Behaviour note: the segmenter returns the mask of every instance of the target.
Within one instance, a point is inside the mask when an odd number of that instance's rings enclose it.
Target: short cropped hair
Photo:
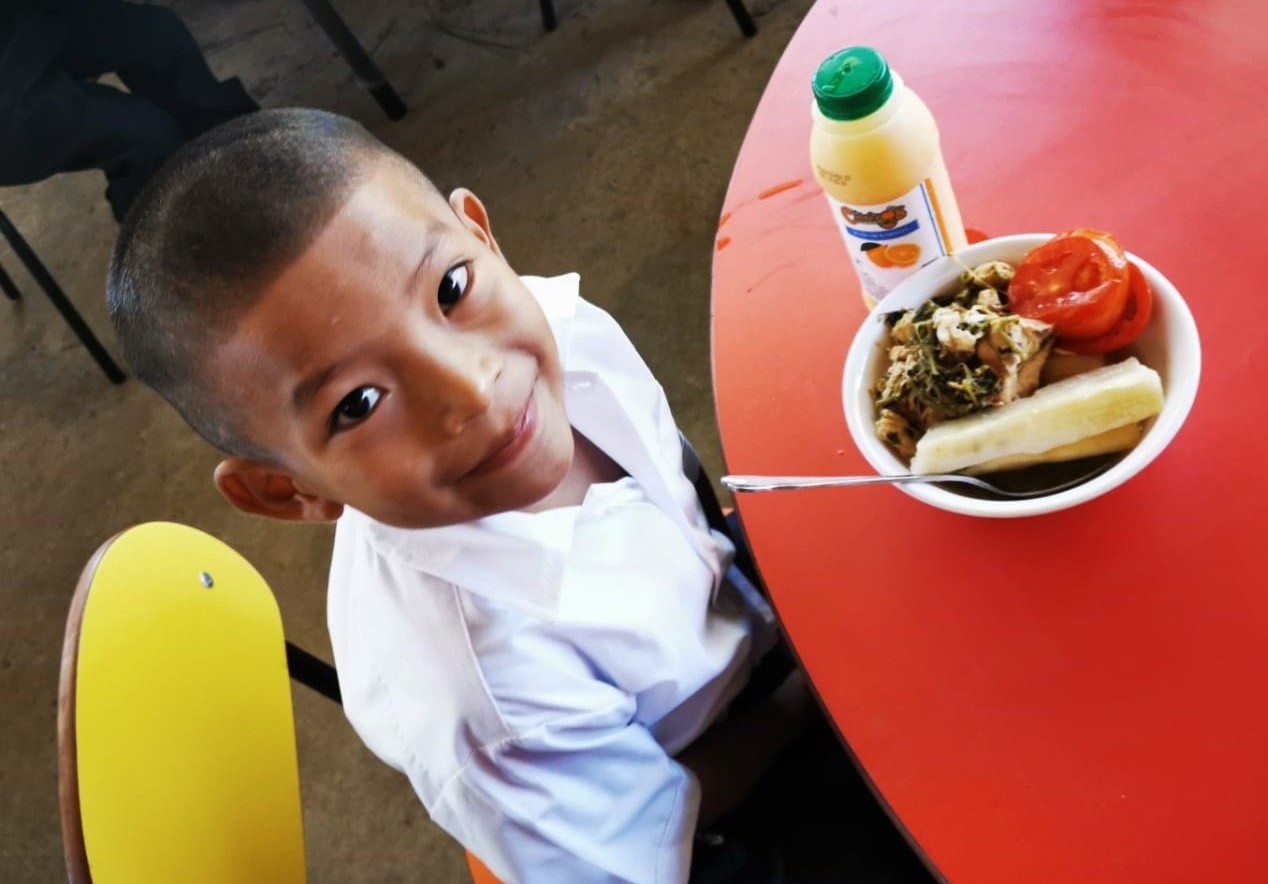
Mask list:
[[[173,155],[148,184],[123,221],[108,273],[107,298],[110,317],[128,363],[140,380],[160,393],[202,437],[227,454],[271,462],[270,453],[251,440],[217,380],[201,369],[206,353],[220,342],[246,309],[255,303],[264,288],[300,256],[368,174],[370,157],[387,156],[405,162],[355,122],[331,113],[302,109],[264,110],[235,119],[200,136]]]

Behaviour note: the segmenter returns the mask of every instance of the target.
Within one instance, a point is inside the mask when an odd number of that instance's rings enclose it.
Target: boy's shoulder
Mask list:
[[[382,759],[418,778],[419,794],[429,803],[476,746],[496,744],[512,735],[487,690],[473,649],[467,616],[458,593],[441,579],[408,563],[407,556],[426,557],[440,548],[425,544],[385,546],[385,526],[354,510],[347,510],[337,523],[327,593],[327,618],[346,714],[366,744]],[[466,737],[466,745],[458,745],[453,738],[457,726]]]

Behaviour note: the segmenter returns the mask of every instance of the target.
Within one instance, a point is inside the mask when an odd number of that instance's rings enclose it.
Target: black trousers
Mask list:
[[[100,168],[108,178],[106,195],[116,219],[121,219],[147,180],[181,144],[221,122],[259,108],[236,78],[220,81],[213,75],[191,33],[175,14],[164,8],[114,0],[17,0],[21,4],[0,33],[0,185],[33,183],[61,172]],[[129,91],[124,92],[94,81],[105,73],[115,73]]]
[[[696,834],[689,884],[934,884],[934,880],[882,808],[842,747],[830,723],[825,719],[782,755],[737,807],[706,831]],[[764,658],[737,703],[756,702],[775,688],[795,664],[791,650],[782,642]],[[744,536],[734,513],[725,520],[737,547],[736,563],[750,574],[755,573]]]

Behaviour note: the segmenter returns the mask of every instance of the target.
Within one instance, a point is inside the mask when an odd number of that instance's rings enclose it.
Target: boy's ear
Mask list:
[[[288,521],[321,522],[333,522],[341,515],[344,505],[304,492],[295,482],[292,477],[276,468],[243,458],[224,459],[214,470],[214,483],[221,494],[236,508],[247,513]]]
[[[449,204],[470,231],[487,244],[495,254],[502,254],[492,234],[487,212],[478,197],[467,188],[457,188],[449,195]]]

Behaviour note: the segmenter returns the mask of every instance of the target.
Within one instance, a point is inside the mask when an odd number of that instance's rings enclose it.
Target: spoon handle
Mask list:
[[[819,477],[813,476],[770,476],[748,475],[726,475],[721,478],[722,484],[733,491],[742,492],[756,492],[792,489],[838,487],[873,484],[945,481],[949,479],[958,479],[963,481],[965,477],[953,477],[934,475],[891,475]]]

